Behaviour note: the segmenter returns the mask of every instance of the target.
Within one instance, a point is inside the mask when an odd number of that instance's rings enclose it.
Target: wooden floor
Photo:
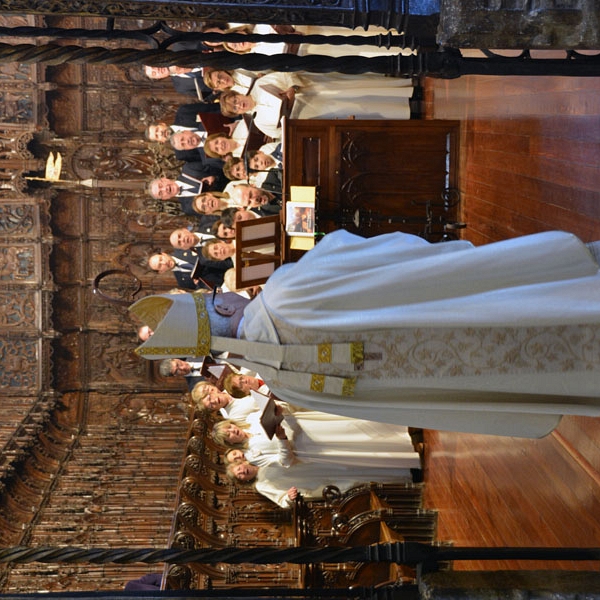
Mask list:
[[[463,219],[469,224],[463,236],[477,245],[549,229],[562,229],[576,233],[585,241],[600,239],[600,79],[489,77],[469,77],[448,81],[428,79],[426,85],[427,118],[462,120],[460,169]],[[495,546],[600,547],[600,419],[565,417],[556,431],[542,440],[530,440],[426,431],[426,504],[439,510],[438,539],[463,546]],[[548,568],[599,569],[598,563],[470,562],[455,563],[454,569]]]

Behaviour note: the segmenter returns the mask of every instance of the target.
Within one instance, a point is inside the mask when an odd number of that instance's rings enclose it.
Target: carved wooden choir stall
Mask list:
[[[436,515],[421,508],[422,485],[387,486],[367,485],[338,497],[333,491],[323,501],[299,502],[292,512],[281,509],[252,491],[227,482],[219,450],[206,434],[211,422],[190,413],[190,402],[179,379],[161,377],[155,364],[135,356],[137,322],[127,313],[126,304],[143,295],[167,291],[176,285],[172,274],[158,275],[147,268],[147,259],[154,251],[169,251],[169,232],[191,223],[174,202],[153,200],[145,191],[152,178],[176,176],[182,167],[170,148],[144,140],[145,126],[159,120],[170,121],[179,105],[190,101],[165,82],[147,80],[139,67],[100,66],[70,63],[52,67],[0,65],[3,116],[0,135],[0,342],[3,418],[0,427],[0,542],[4,545],[83,545],[111,547],[203,547],[273,545],[288,547],[310,544],[336,545],[393,539],[434,540]],[[441,218],[456,221],[456,199],[447,195],[456,184],[456,123],[400,124],[384,130],[376,123],[326,121],[317,125],[290,121],[288,139],[289,184],[318,186],[322,232],[341,226],[369,235],[411,224],[411,231],[441,237],[446,233]],[[257,566],[195,565],[169,568],[166,585],[176,588],[341,586],[410,579],[412,574],[379,567],[320,565],[309,568]],[[140,565],[22,565],[0,567],[0,590],[18,592],[116,589],[149,570]],[[104,20],[79,17],[0,17],[4,26],[51,24],[67,28],[105,26]],[[47,156],[61,152],[63,170],[49,183],[44,172]],[[120,273],[102,280],[102,295],[91,293],[98,274],[109,271]],[[382,172],[400,173],[383,185]]]

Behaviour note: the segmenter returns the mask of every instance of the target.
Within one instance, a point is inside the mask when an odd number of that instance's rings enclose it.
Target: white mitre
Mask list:
[[[168,294],[148,296],[134,303],[129,310],[154,331],[153,335],[136,349],[136,353],[141,357],[152,360],[179,357],[208,355],[210,351],[210,327],[208,315],[205,307],[204,294],[200,293],[192,294]]]

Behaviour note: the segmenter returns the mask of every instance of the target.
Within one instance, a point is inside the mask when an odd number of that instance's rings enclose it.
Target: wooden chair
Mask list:
[[[236,252],[235,256],[236,282],[236,289],[240,290],[246,288],[264,284],[268,278],[282,262],[281,247],[281,223],[279,215],[246,221],[236,222]]]

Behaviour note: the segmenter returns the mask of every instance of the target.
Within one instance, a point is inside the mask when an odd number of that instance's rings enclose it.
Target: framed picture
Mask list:
[[[310,237],[314,236],[315,228],[315,205],[307,202],[295,202],[291,201],[286,203],[286,233],[291,236],[299,236]]]

